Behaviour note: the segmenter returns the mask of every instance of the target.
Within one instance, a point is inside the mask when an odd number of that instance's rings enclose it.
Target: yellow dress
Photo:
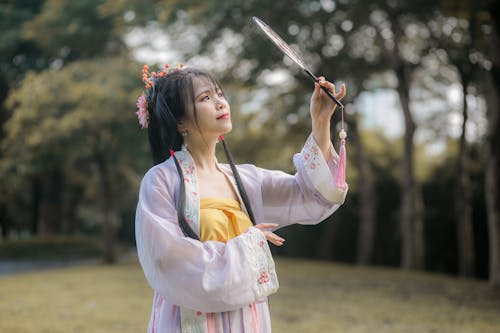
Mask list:
[[[253,224],[245,212],[242,211],[239,202],[230,198],[202,198],[200,201],[200,241],[214,240],[226,243],[229,240],[239,235],[247,230]]]

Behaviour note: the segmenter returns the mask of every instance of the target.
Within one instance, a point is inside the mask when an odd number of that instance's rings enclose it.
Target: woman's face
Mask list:
[[[193,108],[189,113],[189,118],[186,125],[189,133],[201,132],[202,136],[206,138],[214,136],[216,138],[231,131],[232,127],[231,119],[230,106],[225,98],[221,89],[213,84],[208,78],[202,77],[195,77],[193,80],[196,113],[196,121]]]

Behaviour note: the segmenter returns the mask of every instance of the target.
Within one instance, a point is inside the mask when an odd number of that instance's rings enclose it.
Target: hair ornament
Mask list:
[[[165,64],[163,68],[158,69],[158,71],[153,71],[149,72],[149,65],[143,65],[142,72],[142,79],[145,85],[146,89],[152,88],[154,85],[154,80],[157,78],[162,78],[169,74],[171,71],[178,70],[184,68],[184,65],[185,64],[181,63],[173,67],[169,64]]]
[[[146,90],[153,88],[154,90],[154,83],[157,78],[162,78],[168,75],[170,72],[183,69],[185,64],[181,63],[173,67],[169,64],[165,64],[163,68],[158,69],[158,71],[149,71],[150,67],[146,64],[143,65],[142,70],[142,81],[144,82]],[[146,97],[144,93],[142,93],[137,100],[136,105],[138,110],[136,113],[140,125],[142,129],[148,128],[149,120],[148,105]]]
[[[138,110],[136,113],[139,123],[140,124],[142,129],[147,128],[148,128],[149,118],[149,114],[147,110],[147,102],[144,93],[139,96],[139,97],[136,103]]]

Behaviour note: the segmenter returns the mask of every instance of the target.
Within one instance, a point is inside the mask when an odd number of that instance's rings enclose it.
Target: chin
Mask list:
[[[223,129],[221,133],[222,135],[230,133],[232,130],[232,124],[231,124],[228,126],[224,129]]]

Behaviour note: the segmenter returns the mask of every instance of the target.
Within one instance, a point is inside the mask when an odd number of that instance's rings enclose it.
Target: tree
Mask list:
[[[490,264],[490,274],[489,278],[491,285],[497,288],[500,287],[500,173],[500,134],[500,104],[498,100],[500,93],[500,6],[499,0],[491,0],[488,7],[491,18],[493,30],[491,34],[491,51],[492,67],[490,71],[491,89],[487,97],[488,105],[488,120],[489,126],[488,130],[487,145],[488,159],[486,171],[485,187],[487,202],[489,234]]]
[[[98,54],[115,54],[123,49],[120,35],[124,28],[124,5],[110,4],[100,0],[77,2],[53,0],[41,1],[22,0],[24,1],[8,1],[0,4],[0,14],[3,36],[0,45],[0,141],[4,139],[3,125],[15,110],[5,107],[5,102],[12,88],[18,86],[28,71],[40,71],[50,67],[54,69],[60,68],[66,63],[86,57],[92,57]],[[61,194],[59,190],[60,172],[57,166],[52,171],[32,177],[32,185],[19,180],[1,179],[2,187],[6,188],[17,182],[30,190],[36,208],[33,217],[32,230],[36,232],[38,226],[42,227],[41,232],[55,232],[61,227],[62,212],[60,208]],[[14,226],[13,223],[18,215],[12,211],[13,201],[22,202],[20,195],[13,194],[10,200],[1,196],[0,201],[0,224],[4,238]],[[0,159],[3,159],[2,152],[0,152]],[[15,197],[20,200],[11,200]],[[37,220],[43,221],[40,225]]]
[[[463,276],[473,276],[475,268],[474,234],[473,233],[472,216],[471,189],[469,151],[466,139],[466,131],[468,123],[469,111],[467,100],[468,91],[473,80],[473,65],[469,59],[471,55],[475,50],[476,31],[478,27],[476,20],[477,11],[474,5],[469,2],[464,4],[469,8],[454,8],[453,15],[463,11],[468,14],[461,21],[454,18],[436,17],[436,27],[431,31],[438,44],[447,54],[450,62],[456,69],[462,88],[462,121],[461,132],[458,142],[458,147],[455,182],[455,207],[458,259],[459,274]],[[453,29],[443,29],[444,24]],[[451,35],[456,36],[451,39]]]
[[[140,67],[119,58],[107,58],[88,61],[77,61],[57,71],[47,70],[38,74],[32,73],[27,76],[20,88],[10,95],[7,106],[16,111],[6,124],[6,137],[3,143],[5,154],[1,164],[2,176],[15,174],[19,176],[48,178],[48,182],[64,180],[65,186],[54,184],[60,192],[63,189],[84,188],[86,198],[102,212],[98,218],[102,224],[102,230],[105,260],[112,263],[115,259],[115,246],[120,213],[119,201],[126,201],[133,191],[126,192],[127,187],[131,188],[133,183],[127,181],[136,163],[143,163],[136,155],[141,156],[143,141],[129,139],[138,135],[133,105],[139,93],[133,70]],[[48,215],[47,219],[56,219],[63,206],[59,196],[59,201],[54,203],[59,211]],[[46,222],[40,228],[47,231],[54,232]]]
[[[396,2],[382,0],[371,2],[368,7],[369,15],[366,15],[367,10],[366,6],[360,3],[349,3],[346,12],[348,17],[353,20],[355,28],[351,34],[351,47],[353,51],[351,55],[365,60],[373,65],[373,73],[391,73],[395,79],[395,83],[391,88],[395,89],[398,95],[404,120],[404,143],[403,156],[401,162],[401,181],[402,193],[401,216],[401,266],[406,269],[423,268],[424,263],[423,216],[424,209],[421,190],[415,175],[414,148],[414,138],[417,126],[410,108],[412,83],[415,70],[420,66],[421,59],[430,46],[428,39],[424,36],[429,33],[426,25],[435,7],[435,2],[415,3],[410,1]]]
[[[42,1],[28,1],[16,2],[12,1],[0,4],[0,23],[2,34],[2,38],[0,42],[0,143],[4,136],[3,125],[10,116],[9,110],[5,107],[4,102],[7,97],[10,87],[21,80],[23,72],[28,68],[36,68],[44,65],[40,58],[40,52],[33,43],[22,39],[22,31],[24,22],[30,20],[38,12],[43,3]],[[4,191],[0,197],[0,220],[1,238],[8,238],[13,227],[12,213],[9,209],[9,198]],[[5,188],[7,185],[4,179],[0,179],[0,187]],[[3,153],[0,149],[0,161],[2,158]]]

